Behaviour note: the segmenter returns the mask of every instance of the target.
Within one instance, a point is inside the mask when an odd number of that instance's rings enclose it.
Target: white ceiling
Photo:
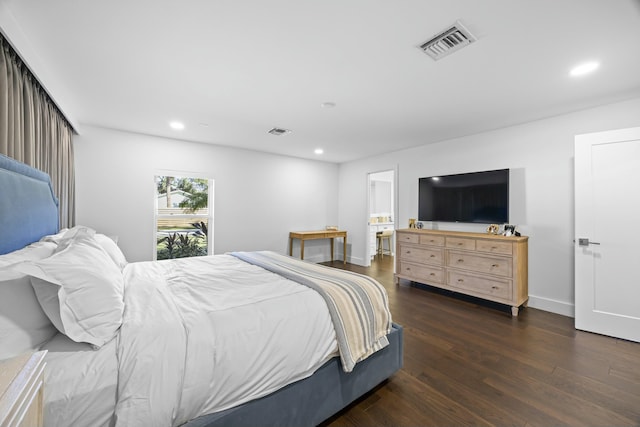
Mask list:
[[[507,126],[640,96],[640,3],[636,0],[187,0],[121,0],[99,1],[65,0],[0,0],[12,16],[40,65],[35,74],[46,75],[45,87],[51,82],[78,124],[90,124],[142,133],[335,162],[342,162]],[[416,47],[459,19],[479,40],[436,62]],[[569,68],[585,60],[599,60],[602,66],[594,74],[577,79],[568,77]],[[266,132],[274,126],[293,130],[289,135],[273,136]],[[169,120],[182,120],[187,128],[177,132],[168,127]],[[336,108],[321,108],[322,102],[335,102]],[[321,157],[312,153],[317,146],[325,150]]]

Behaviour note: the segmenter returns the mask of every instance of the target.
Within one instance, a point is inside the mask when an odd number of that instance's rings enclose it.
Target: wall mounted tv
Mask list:
[[[419,198],[418,221],[429,221],[479,223],[509,223],[509,169],[496,170],[452,175],[419,178]]]

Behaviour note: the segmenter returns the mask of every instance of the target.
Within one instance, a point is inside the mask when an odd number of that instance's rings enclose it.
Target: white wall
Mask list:
[[[573,147],[575,134],[640,126],[640,98],[632,100],[507,128],[337,165],[203,144],[193,143],[84,126],[82,135],[75,139],[78,222],[119,237],[121,246],[130,261],[148,260],[152,258],[154,185],[153,176],[160,170],[174,170],[208,175],[215,180],[215,252],[268,249],[283,253],[288,251],[288,231],[319,228],[336,224],[349,232],[348,261],[365,266],[367,227],[367,173],[383,170],[397,169],[398,209],[397,227],[406,227],[409,218],[417,216],[418,177],[503,168],[512,169],[511,194],[511,220],[522,233],[529,236],[529,290],[531,306],[573,316],[574,287],[573,270]],[[316,261],[329,260],[328,245],[325,241],[306,242],[305,258]],[[442,224],[434,224],[439,228],[484,231],[484,226]],[[128,209],[122,209],[121,194]]]
[[[76,119],[76,109],[71,100],[73,92],[68,89],[50,70],[46,63],[41,60],[40,57],[29,41],[28,37],[22,30],[20,25],[13,15],[6,1],[0,1],[0,31],[19,54],[22,59],[56,105],[64,115],[67,120],[76,132],[80,129],[79,124]]]
[[[510,222],[517,225],[520,232],[529,236],[529,282],[530,306],[572,316],[574,311],[573,237],[574,231],[573,190],[573,158],[574,136],[578,134],[636,126],[640,126],[640,98],[489,132],[455,139],[342,164],[339,171],[339,215],[341,227],[349,231],[352,244],[350,261],[365,266],[367,202],[367,173],[398,167],[399,210],[396,228],[407,228],[408,218],[416,218],[418,207],[418,177],[506,168],[511,168],[510,203]],[[426,223],[427,227],[456,230],[485,231],[485,225],[433,224]]]
[[[214,253],[222,253],[235,250],[271,250],[281,253],[288,253],[288,231],[318,229],[330,224],[338,224],[337,201],[338,166],[330,163],[293,158],[205,144],[181,141],[87,126],[83,126],[83,133],[74,140],[76,175],[77,223],[89,226],[107,234],[117,235],[122,249],[129,261],[152,260],[154,236],[154,177],[159,171],[168,170],[206,176],[215,180],[214,225]],[[324,261],[330,259],[328,241],[310,241],[305,244],[305,259]],[[341,257],[341,245],[336,245],[336,255]],[[294,255],[299,254],[297,240],[294,246]]]

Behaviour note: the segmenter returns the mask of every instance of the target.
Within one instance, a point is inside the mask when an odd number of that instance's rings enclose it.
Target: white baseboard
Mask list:
[[[570,317],[575,317],[575,308],[574,304],[555,300],[547,298],[540,297],[529,295],[528,306],[534,308]]]
[[[319,263],[332,261],[331,260],[330,256],[322,254],[317,254],[309,255],[305,254],[305,260],[314,263]],[[347,262],[362,266],[365,266],[364,262],[362,258],[358,258],[347,256]],[[343,261],[342,254],[336,253],[334,256],[334,261]],[[293,257],[299,259],[299,254],[297,255],[294,254]]]
[[[307,261],[313,263],[319,263],[326,262],[330,261],[330,257],[326,257],[322,254],[317,254],[308,256],[310,255],[305,256],[304,261]],[[293,257],[299,259],[300,259],[300,255],[298,253],[297,257],[294,253]]]
[[[347,262],[353,264],[366,267],[366,266],[370,266],[370,262],[369,265],[366,264],[364,259],[360,257],[357,257],[347,256]]]

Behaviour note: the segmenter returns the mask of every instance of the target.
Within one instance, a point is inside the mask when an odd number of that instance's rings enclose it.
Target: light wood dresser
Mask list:
[[[29,427],[39,427],[43,425],[43,393],[44,371],[45,364],[44,359],[46,351],[32,353],[26,353],[11,359],[0,361],[0,427],[14,426]]]
[[[517,317],[520,305],[526,305],[528,298],[528,236],[500,236],[483,233],[459,232],[437,230],[403,229],[396,231],[396,267],[395,280],[405,279],[493,301],[511,306],[512,315]]]

